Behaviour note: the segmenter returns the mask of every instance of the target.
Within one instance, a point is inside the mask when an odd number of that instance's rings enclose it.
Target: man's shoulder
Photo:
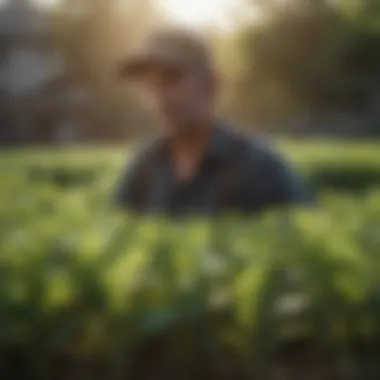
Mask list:
[[[269,138],[264,136],[248,138],[248,166],[249,172],[256,175],[250,177],[253,185],[257,187],[257,178],[267,193],[276,193],[277,198],[287,201],[301,202],[305,202],[309,203],[313,201],[313,197],[308,187],[304,181],[301,175],[286,158],[276,146],[276,143]]]
[[[139,142],[130,147],[128,152],[126,161],[123,173],[123,181],[121,182],[131,184],[129,183],[138,182],[140,178],[145,176],[149,171],[155,161],[155,157],[157,156],[158,148],[158,142],[157,138],[151,138]]]
[[[250,149],[249,150],[251,162],[255,165],[261,166],[265,168],[268,166],[286,166],[288,165],[285,158],[281,153],[277,147],[275,142],[269,138],[260,136],[251,138],[249,142]]]
[[[146,185],[145,181],[150,175],[150,171],[154,162],[153,158],[155,154],[157,143],[155,138],[146,140],[131,147],[128,156],[126,165],[119,180],[116,185],[116,203],[119,205],[135,208],[137,207],[138,200],[143,196],[146,190]]]
[[[128,166],[140,167],[154,160],[158,153],[161,145],[161,139],[157,137],[150,137],[152,138],[145,139],[139,142],[131,148],[132,152],[127,156],[129,156],[128,161]]]
[[[240,145],[246,162],[249,166],[253,166],[257,169],[278,163],[285,163],[283,158],[276,148],[276,144],[269,138],[265,136],[251,136],[236,132],[232,134],[234,140],[238,142],[238,146]]]

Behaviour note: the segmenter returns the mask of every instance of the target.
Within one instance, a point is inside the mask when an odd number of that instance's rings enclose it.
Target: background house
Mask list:
[[[1,125],[0,134],[0,142],[4,143],[40,141],[65,141],[78,138],[81,134],[80,130],[85,122],[86,114],[80,111],[81,107],[89,100],[88,93],[82,84],[71,76],[64,57],[54,44],[47,20],[41,10],[27,0],[12,0],[4,3],[0,9],[0,121]]]

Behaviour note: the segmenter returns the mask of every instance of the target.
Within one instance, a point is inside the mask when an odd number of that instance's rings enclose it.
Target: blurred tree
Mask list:
[[[376,0],[366,0],[362,1],[346,0],[342,2],[341,13],[342,11],[343,30],[341,41],[341,46],[338,64],[337,64],[340,74],[340,92],[338,91],[339,97],[345,100],[348,94],[349,106],[354,107],[365,106],[367,98],[377,89],[380,83],[380,3]]]
[[[249,24],[240,30],[236,37],[238,42],[238,48],[241,52],[233,94],[234,103],[239,113],[243,112],[245,118],[253,118],[265,121],[286,117],[307,104],[320,102],[326,91],[325,87],[331,72],[332,63],[331,59],[335,41],[336,25],[336,15],[335,10],[327,0],[296,0],[284,2],[271,0],[254,2],[255,6],[260,6],[263,15],[259,22]]]
[[[230,47],[234,48],[233,60],[229,60],[228,68],[232,74],[232,91],[229,99],[230,111],[244,120],[257,120],[267,122],[281,120],[303,109],[312,108],[316,109],[365,107],[370,93],[370,84],[374,85],[379,77],[380,69],[380,3],[376,0],[342,0],[338,1],[326,0],[251,0],[247,2],[248,10],[251,6],[260,17],[254,21],[243,24],[236,33]]]

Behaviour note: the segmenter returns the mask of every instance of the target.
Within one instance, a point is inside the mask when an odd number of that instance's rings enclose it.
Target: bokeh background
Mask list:
[[[0,377],[7,380],[42,379],[171,379],[378,380],[380,376],[380,45],[380,0],[0,0]],[[215,47],[216,59],[224,84],[219,105],[220,114],[248,135],[270,135],[274,144],[306,179],[316,193],[317,205],[311,210],[296,210],[285,217],[273,212],[259,220],[241,220],[235,217],[214,221],[201,220],[178,223],[161,219],[138,221],[133,215],[119,214],[112,206],[113,186],[134,149],[135,143],[154,132],[154,121],[135,99],[133,88],[116,76],[117,65],[150,29],[164,23],[186,24],[203,32]]]
[[[1,144],[36,142],[57,143],[101,140],[118,140],[142,134],[151,128],[143,112],[116,73],[116,64],[132,50],[145,32],[159,23],[170,22],[188,25],[201,30],[214,42],[217,60],[224,78],[225,87],[221,102],[221,113],[249,130],[261,130],[300,135],[315,134],[362,137],[375,136],[379,133],[380,108],[379,81],[380,64],[379,47],[379,2],[375,0],[218,0],[199,1],[171,0],[75,0],[2,0],[0,5],[1,67]]]

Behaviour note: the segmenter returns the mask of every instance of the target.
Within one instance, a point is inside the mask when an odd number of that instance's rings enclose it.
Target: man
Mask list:
[[[146,40],[139,53],[122,64],[121,73],[122,77],[137,79],[146,93],[145,102],[152,108],[163,127],[159,138],[150,144],[137,155],[122,178],[118,188],[117,197],[118,204],[128,209],[143,213],[162,213],[171,215],[212,214],[223,212],[235,212],[247,214],[254,214],[272,208],[308,201],[308,196],[304,187],[299,178],[273,153],[259,142],[249,141],[232,130],[216,119],[214,108],[219,88],[216,72],[212,60],[211,51],[204,40],[191,31],[175,28],[158,30]]]

